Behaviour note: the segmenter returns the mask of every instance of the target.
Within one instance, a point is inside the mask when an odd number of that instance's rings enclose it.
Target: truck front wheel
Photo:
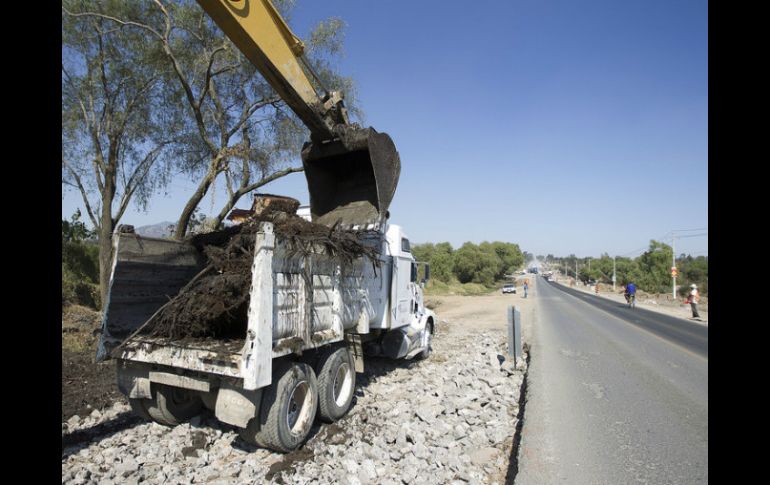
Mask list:
[[[417,360],[423,360],[427,359],[430,355],[433,335],[433,323],[430,321],[428,321],[425,328],[426,336],[425,335],[426,342],[424,350],[420,352],[417,356]]]
[[[322,421],[330,423],[338,420],[347,412],[351,404],[355,387],[355,366],[352,356],[346,347],[337,347],[323,353],[317,365],[319,397],[319,416]]]
[[[308,364],[299,362],[290,362],[278,367],[274,375],[273,384],[265,388],[258,416],[251,419],[247,427],[239,430],[240,436],[249,443],[282,452],[289,452],[299,447],[308,436],[315,417],[318,404],[318,392],[317,381],[314,371]]]

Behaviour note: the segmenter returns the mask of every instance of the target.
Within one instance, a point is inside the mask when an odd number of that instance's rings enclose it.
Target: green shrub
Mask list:
[[[482,284],[469,282],[470,283],[461,283],[455,279],[449,283],[436,280],[429,280],[425,288],[425,295],[429,296],[436,295],[450,295],[475,296],[488,294],[496,289]]]
[[[96,309],[101,307],[99,284],[98,248],[95,244],[84,242],[63,241],[62,246],[62,306],[69,304],[77,304]]]

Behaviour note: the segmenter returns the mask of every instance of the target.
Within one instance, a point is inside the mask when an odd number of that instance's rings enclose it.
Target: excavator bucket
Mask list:
[[[324,143],[312,142],[306,143],[302,151],[302,159],[310,196],[310,208],[313,222],[332,226],[380,229],[388,215],[388,209],[394,195],[400,174],[400,157],[390,136],[385,133],[379,133],[371,127],[364,129],[348,129],[333,141]]]

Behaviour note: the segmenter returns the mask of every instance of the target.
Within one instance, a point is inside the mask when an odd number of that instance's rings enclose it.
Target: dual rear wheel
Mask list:
[[[292,451],[302,444],[308,436],[315,418],[328,423],[338,420],[350,409],[355,387],[355,371],[352,357],[345,346],[322,350],[314,366],[306,362],[283,362],[274,369],[273,384],[264,390],[259,414],[250,421],[247,427],[239,430],[242,438],[247,442],[282,452]]]
[[[247,442],[282,452],[292,451],[302,444],[308,436],[316,417],[325,422],[330,423],[338,420],[349,410],[355,390],[355,368],[352,356],[345,346],[335,346],[320,351],[313,366],[306,362],[276,361],[273,373],[273,383],[264,390],[258,415],[251,419],[246,428],[239,429],[240,436]],[[152,383],[152,399],[129,399],[129,403],[136,414],[146,419],[168,426],[176,426],[201,413],[204,403],[199,393],[176,387]]]

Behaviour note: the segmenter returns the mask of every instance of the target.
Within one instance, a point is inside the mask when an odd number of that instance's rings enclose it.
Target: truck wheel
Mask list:
[[[175,426],[182,423],[199,414],[203,405],[199,396],[196,392],[181,388],[159,384],[153,384],[153,390],[154,400],[147,400],[145,407],[147,412],[153,421],[168,426]]]
[[[211,411],[215,411],[218,394],[217,391],[212,391],[208,392],[200,392],[199,396],[200,396],[203,406],[207,409]]]
[[[249,443],[281,452],[289,452],[300,446],[308,436],[316,414],[318,399],[317,379],[313,370],[307,363],[291,362],[277,367],[272,384],[265,389],[258,415],[250,420],[247,427],[239,430],[240,436]]]
[[[428,358],[430,354],[433,334],[433,324],[430,322],[426,322],[427,342],[424,350],[420,352],[417,356],[417,360],[424,360]]]
[[[330,423],[338,420],[347,412],[351,404],[355,387],[355,367],[352,356],[346,347],[337,347],[324,352],[317,365],[319,400],[319,416],[322,421]]]
[[[134,413],[143,419],[147,421],[152,421],[152,419],[148,412],[146,407],[147,403],[151,403],[149,399],[135,398],[129,398],[129,403]]]

